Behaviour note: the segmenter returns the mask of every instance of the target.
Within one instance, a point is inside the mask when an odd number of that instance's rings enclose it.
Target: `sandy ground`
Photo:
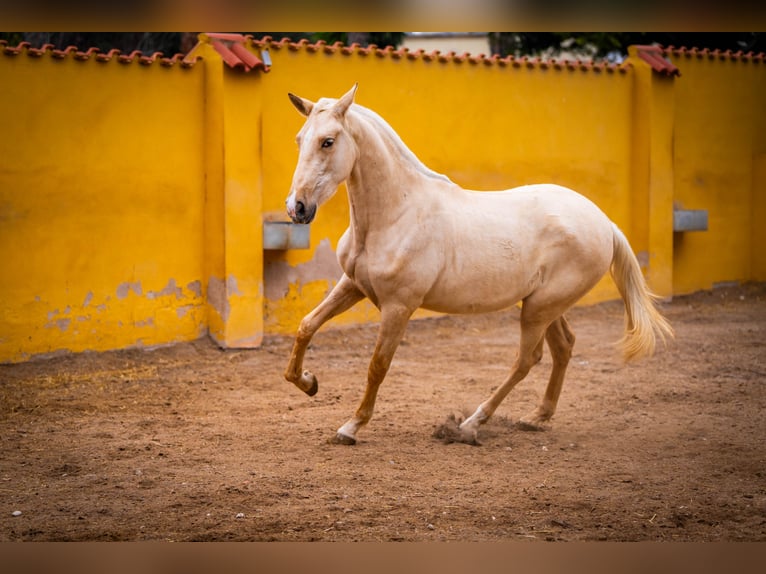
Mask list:
[[[209,541],[506,541],[513,540],[720,541],[766,541],[766,285],[744,285],[677,298],[662,308],[676,329],[677,340],[653,358],[623,367],[613,344],[622,334],[622,306],[616,302],[572,310],[567,317],[578,339],[558,410],[549,428],[541,432],[521,431],[514,422],[537,405],[551,368],[549,354],[511,394],[479,435],[481,446],[441,442],[432,435],[446,417],[468,415],[506,375],[518,343],[518,309],[489,315],[425,319],[412,322],[380,393],[375,416],[354,447],[326,442],[357,407],[376,331],[375,325],[319,331],[305,361],[319,378],[319,393],[311,399],[281,378],[293,340],[273,336],[257,351],[222,351],[206,340],[158,349],[83,354],[0,367],[0,541],[138,540]]]

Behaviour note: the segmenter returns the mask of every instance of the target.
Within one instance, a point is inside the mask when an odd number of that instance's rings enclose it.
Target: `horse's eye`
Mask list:
[[[332,138],[326,138],[322,143],[322,148],[327,148],[331,147],[334,143],[334,139]]]

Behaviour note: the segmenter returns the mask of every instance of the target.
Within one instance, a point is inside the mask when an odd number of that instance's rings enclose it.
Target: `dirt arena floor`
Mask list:
[[[506,375],[518,343],[518,309],[492,315],[443,317],[412,322],[379,395],[375,416],[354,447],[333,445],[326,441],[357,407],[376,331],[375,325],[319,331],[305,361],[319,379],[319,393],[311,399],[281,378],[293,340],[271,336],[258,351],[222,351],[206,340],[157,349],[81,354],[0,367],[0,541],[142,540],[166,541],[575,541],[766,541],[766,285],[744,285],[679,297],[662,307],[676,330],[677,340],[653,358],[623,367],[612,344],[622,335],[622,306],[618,301],[574,310],[567,316],[578,339],[557,414],[547,430],[533,433],[516,428],[515,421],[535,407],[545,387],[550,366],[549,353],[507,399],[478,436],[483,445],[446,444],[432,435],[447,416],[469,415]]]

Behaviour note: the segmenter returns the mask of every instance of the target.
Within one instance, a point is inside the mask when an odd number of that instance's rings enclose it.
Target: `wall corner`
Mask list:
[[[633,208],[632,235],[641,239],[633,246],[646,251],[646,279],[653,291],[661,297],[673,297],[673,211],[674,179],[673,166],[674,94],[675,76],[679,75],[677,69],[663,59],[655,60],[660,50],[646,50],[653,47],[631,46],[629,50],[629,58],[635,72],[633,115],[633,132],[632,204]]]
[[[194,53],[202,57],[205,68],[205,141],[206,193],[204,241],[208,334],[221,348],[254,348],[261,345],[263,337],[263,275],[261,146],[260,133],[261,110],[258,75],[230,69],[202,34]]]

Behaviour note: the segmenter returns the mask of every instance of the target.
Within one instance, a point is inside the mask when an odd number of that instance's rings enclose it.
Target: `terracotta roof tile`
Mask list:
[[[361,49],[361,45],[359,43],[355,42],[350,45],[351,46],[344,45],[340,48],[342,53],[346,55],[349,55],[353,53],[357,52]]]
[[[637,45],[636,52],[639,57],[650,65],[655,72],[669,77],[681,75],[680,70],[664,57],[662,48],[660,46],[646,45]]]
[[[757,53],[750,51],[745,53],[740,50],[735,52],[729,50],[721,51],[719,50],[699,49],[695,47],[690,48],[682,47],[674,47],[673,45],[662,48],[662,51],[669,56],[684,56],[688,58],[694,57],[701,58],[707,57],[710,59],[716,59],[758,63],[762,63],[766,60],[766,56],[763,52]]]
[[[574,70],[611,73],[618,72],[625,73],[631,66],[628,62],[620,65],[566,60],[547,60],[525,57],[521,58],[479,55],[450,52],[398,49],[389,46],[382,48],[372,44],[365,48],[356,43],[347,46],[340,42],[329,45],[322,39],[313,44],[305,39],[293,43],[288,37],[275,42],[269,35],[259,40],[247,35],[228,33],[200,33],[200,41],[208,41],[230,67],[247,71],[255,70],[268,71],[270,67],[248,48],[303,50],[314,52],[337,53],[348,56],[357,55],[361,56],[374,55],[381,58],[433,61],[458,64],[466,63],[493,66],[537,69]],[[177,65],[186,68],[194,66],[200,58],[194,55],[177,54],[167,59],[161,52],[155,52],[149,56],[136,50],[124,55],[120,50],[112,49],[105,53],[94,47],[82,51],[74,45],[60,50],[50,43],[34,49],[29,42],[21,42],[15,46],[10,46],[6,40],[0,40],[0,53],[9,56],[24,55],[37,58],[47,56],[57,59],[73,58],[78,61],[94,60],[98,62],[108,62],[115,59],[120,63],[129,64],[136,60],[143,65],[159,64],[166,67]],[[766,63],[766,54],[726,50],[716,50],[668,46],[637,46],[638,56],[651,65],[656,72],[669,76],[680,75],[680,70],[667,60],[665,56],[679,56],[758,63]]]
[[[177,64],[181,67],[187,68],[196,64],[197,58],[185,62],[183,54],[177,54],[171,58],[164,57],[162,52],[154,52],[150,57],[137,50],[127,55],[116,49],[112,49],[105,53],[101,53],[99,48],[92,47],[83,52],[75,46],[69,46],[62,50],[57,48],[52,44],[45,44],[39,48],[33,48],[29,42],[22,42],[14,47],[8,45],[7,41],[0,40],[0,51],[4,54],[10,56],[25,54],[30,57],[40,58],[47,55],[55,59],[73,58],[78,61],[86,61],[92,59],[99,62],[106,62],[116,59],[121,63],[128,64],[137,59],[142,65],[149,65],[159,62],[162,66],[169,67]]]
[[[424,52],[424,50],[422,49],[418,49],[414,51],[407,50],[407,59],[414,60],[415,60],[419,59]]]
[[[209,43],[231,69],[239,69],[249,73],[252,70],[258,70],[268,72],[270,68],[262,59],[255,55],[252,51],[248,50],[248,46],[254,45],[252,36],[239,34],[225,33],[202,33],[198,35],[199,43]]]
[[[295,42],[286,37],[276,42],[270,35],[259,39],[251,39],[252,44],[261,49],[287,49],[291,51],[305,50],[312,53],[321,50],[327,53],[337,53],[347,56],[357,55],[362,56],[374,55],[381,58],[433,61],[444,63],[460,64],[465,63],[504,67],[508,66],[535,69],[574,70],[600,72],[604,71],[612,73],[617,72],[624,73],[632,67],[629,63],[619,64],[600,63],[595,65],[588,62],[559,60],[522,57],[517,59],[512,56],[502,57],[495,55],[488,56],[484,54],[473,55],[469,53],[442,52],[435,50],[428,52],[422,49],[410,50],[406,48],[395,49],[391,46],[381,48],[374,44],[362,48],[357,42],[348,47],[340,42],[329,45],[322,39],[313,44],[305,38]]]
[[[39,48],[27,47],[27,55],[33,57],[39,57],[44,55],[55,47],[53,44],[47,43]],[[97,53],[98,49],[96,48],[90,48],[87,53],[90,54],[94,49]]]

